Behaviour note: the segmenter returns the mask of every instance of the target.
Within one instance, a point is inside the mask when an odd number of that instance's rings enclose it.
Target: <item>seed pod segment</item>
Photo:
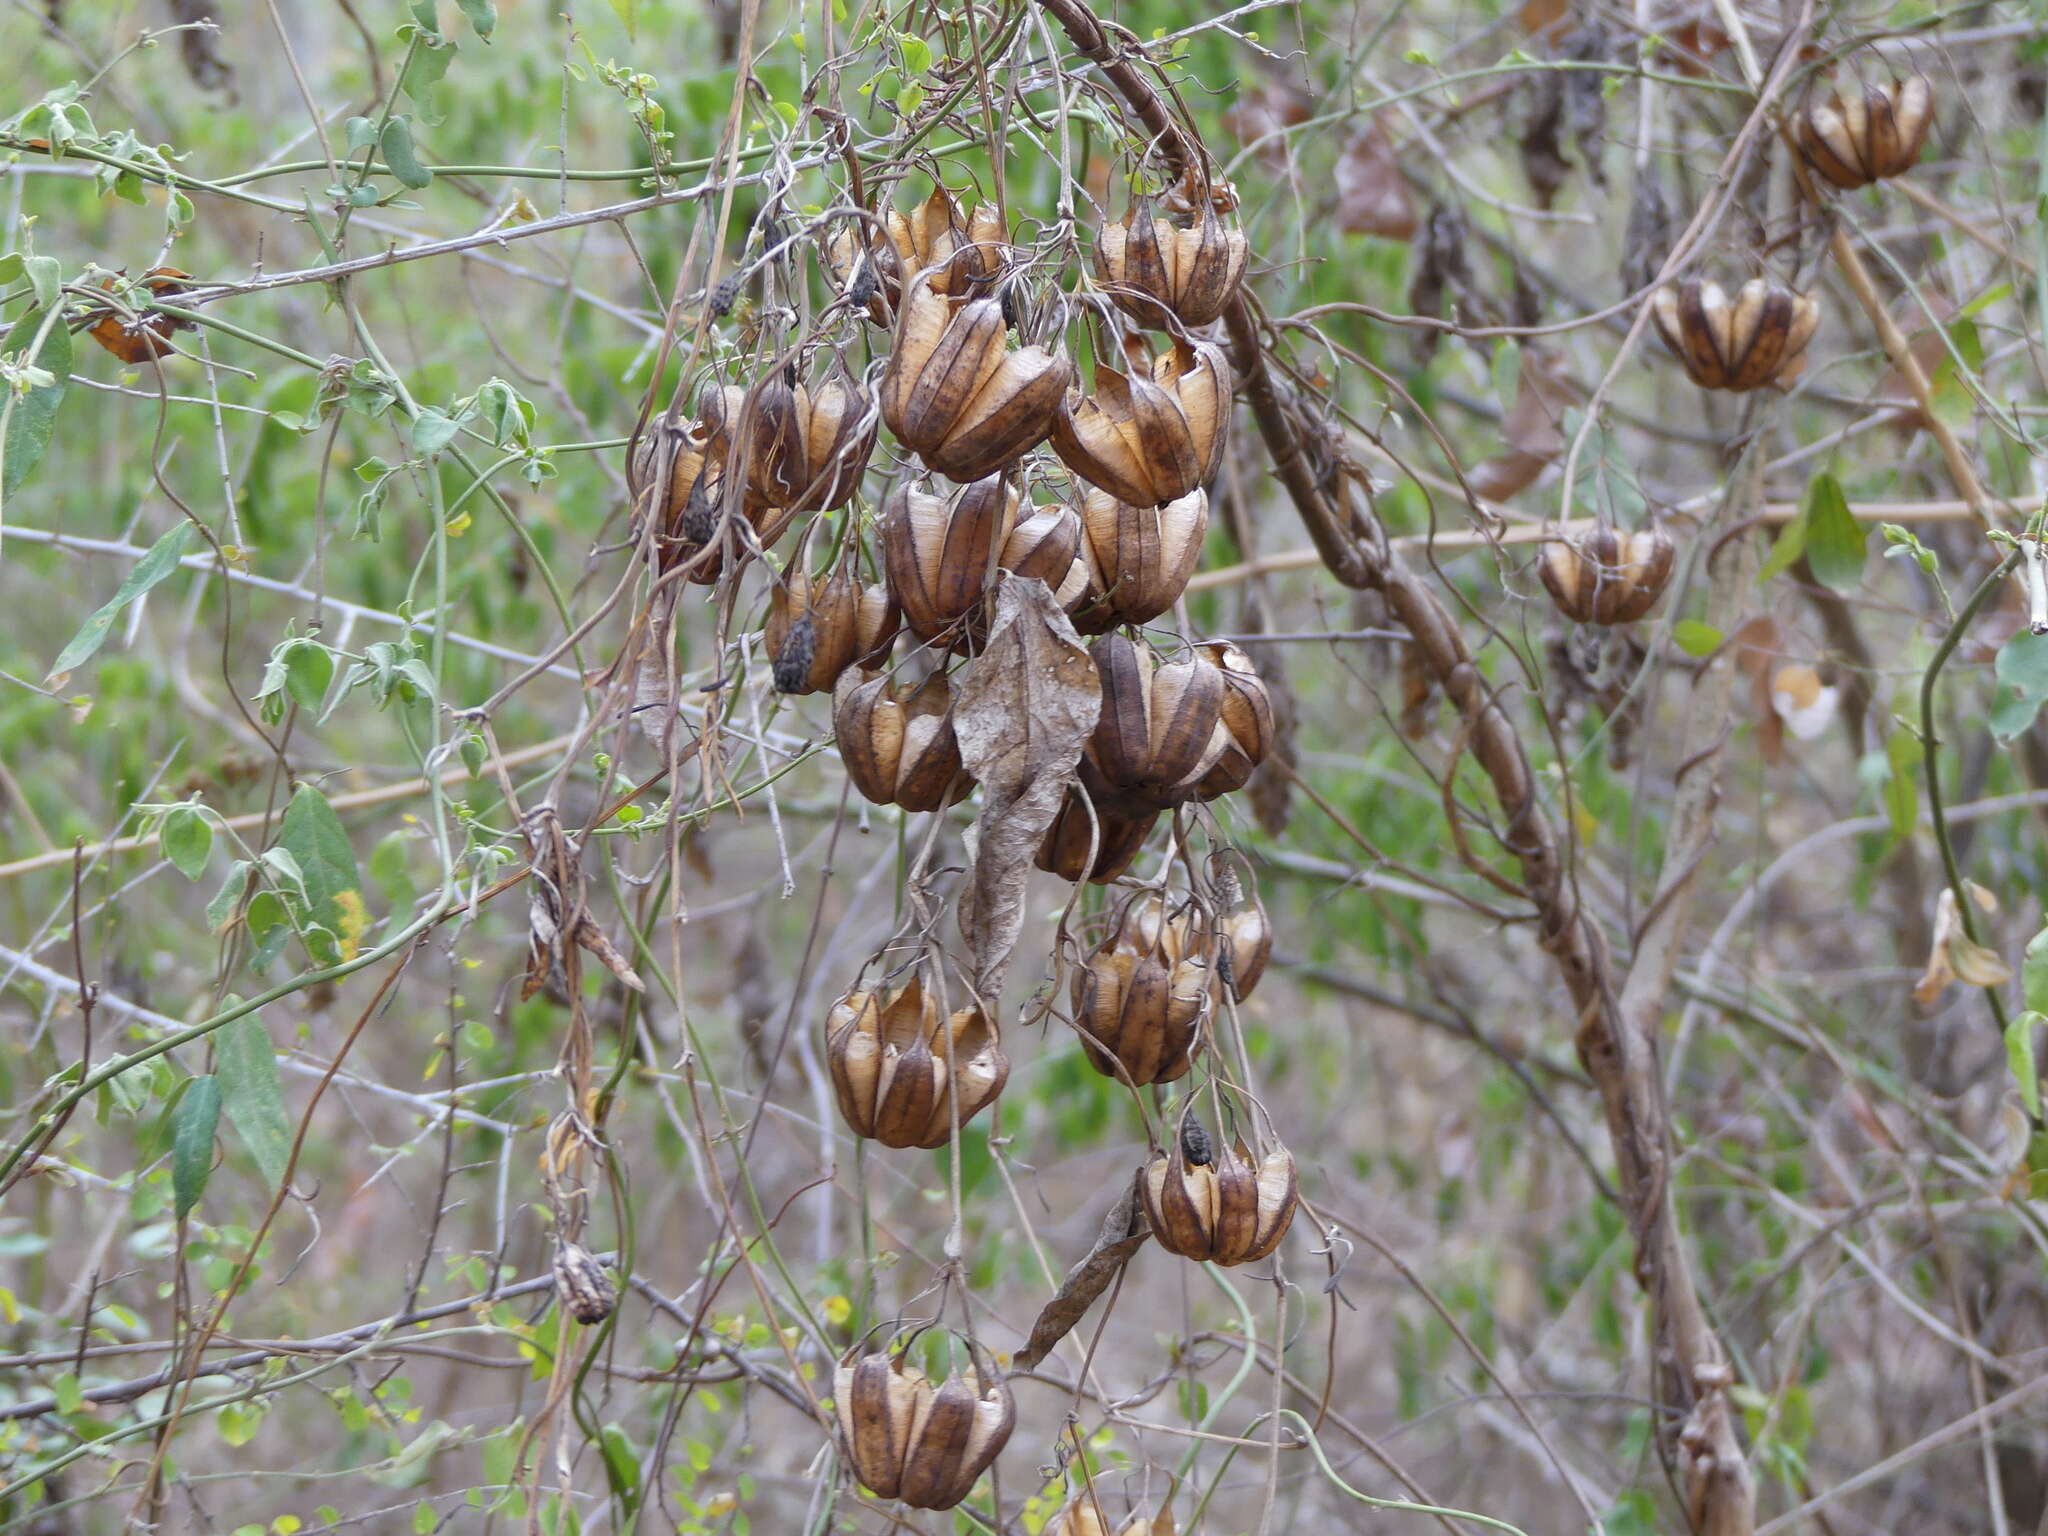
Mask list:
[[[1813,169],[1839,189],[1851,190],[1910,171],[1917,163],[1934,119],[1932,85],[1925,76],[1917,74],[1888,85],[1866,84],[1805,108],[1795,121],[1799,148]]]
[[[1230,744],[1221,723],[1226,683],[1220,670],[1200,654],[1161,665],[1150,650],[1117,633],[1098,638],[1091,646],[1104,696],[1101,712],[1080,766],[1083,781],[1099,800],[1122,796],[1148,809],[1164,811],[1185,802]]]
[[[1543,544],[1539,559],[1539,575],[1561,613],[1573,622],[1612,625],[1632,623],[1647,615],[1668,583],[1676,556],[1673,541],[1659,528],[1621,532],[1602,524],[1576,540],[1561,539]]]
[[[895,681],[886,674],[849,670],[841,675],[834,692],[834,737],[849,779],[863,796],[877,804],[895,804],[909,811],[933,811],[963,799],[973,787],[965,773],[951,717],[951,690],[944,673],[934,673],[906,697],[900,697]]]
[[[1732,300],[1717,282],[1693,278],[1661,288],[1652,300],[1652,315],[1667,346],[1678,357],[1692,381],[1703,388],[1746,392],[1773,383],[1788,387],[1803,369],[1805,350],[1818,326],[1819,312],[1816,300],[1758,277],[1744,284]]]
[[[1224,224],[1209,200],[1181,225],[1155,215],[1151,199],[1139,197],[1119,223],[1105,224],[1097,240],[1094,265],[1118,306],[1143,325],[1167,329],[1172,317],[1187,326],[1202,326],[1217,320],[1240,286],[1248,259],[1248,246],[1242,230]]]
[[[973,1383],[956,1372],[935,1389],[923,1373],[898,1354],[875,1352],[860,1356],[850,1354],[836,1367],[833,1394],[837,1418],[855,1478],[880,1497],[898,1499],[919,1509],[946,1510],[960,1503],[1001,1451],[1015,1424],[1015,1407],[1008,1385],[984,1368],[977,1351]]]
[[[840,676],[855,665],[874,666],[884,659],[899,627],[899,612],[885,585],[858,583],[850,563],[843,561],[821,580],[796,570],[772,591],[762,644],[772,666],[777,690],[790,695],[832,690]]]
[[[1133,344],[1128,373],[1101,364],[1096,370],[1094,395],[1065,391],[1050,433],[1055,453],[1073,473],[1115,497],[1145,508],[1175,501],[1197,489],[1215,472],[1224,445],[1233,378],[1223,351],[1212,343],[1178,341],[1155,359],[1146,359],[1142,346]]]
[[[1035,508],[1025,517],[1021,493],[1002,476],[992,476],[963,487],[950,501],[915,488],[901,488],[885,502],[881,536],[889,586],[912,631],[922,639],[964,649],[977,649],[984,632],[983,598],[994,569],[1045,580],[1063,606],[1078,600],[1085,590],[1086,568],[1078,559],[1082,531],[1075,513],[1061,505]]]
[[[1121,876],[1137,856],[1159,819],[1159,811],[1114,798],[1099,799],[1077,786],[1070,786],[1054,821],[1039,848],[1035,861],[1037,867],[1076,884],[1083,879],[1105,885]]]
[[[1220,1148],[1206,1139],[1192,1151],[1183,1135],[1169,1152],[1155,1156],[1140,1178],[1140,1197],[1155,1237],[1166,1250],[1192,1259],[1230,1266],[1265,1258],[1277,1248],[1292,1219],[1298,1199],[1295,1164],[1286,1148],[1276,1146],[1257,1162],[1242,1141]],[[1206,1151],[1208,1161],[1197,1160]]]
[[[1195,790],[1199,799],[1212,800],[1242,787],[1270,754],[1275,737],[1275,725],[1269,692],[1245,651],[1230,642],[1210,642],[1197,647],[1200,655],[1222,676],[1223,688],[1220,715],[1224,744],[1213,767],[1203,777]]]
[[[827,1059],[841,1111],[851,1129],[893,1148],[946,1146],[952,1135],[955,1100],[962,1126],[997,1097],[1007,1078],[1009,1064],[993,1021],[978,1007],[962,1008],[945,1017],[917,977],[888,995],[857,989],[836,1002],[826,1020]]]
[[[883,381],[882,414],[892,432],[933,470],[960,482],[978,480],[1010,466],[1045,438],[1072,377],[1072,364],[1038,346],[1007,347],[1008,325],[1001,302],[991,297],[951,301],[922,277],[911,284],[898,319],[894,347]]]
[[[1143,625],[1167,612],[1180,598],[1199,561],[1208,524],[1208,497],[1200,488],[1163,506],[1135,506],[1092,486],[1083,487],[1080,513],[1089,581],[1086,600],[1075,613],[1075,626],[1082,634],[1099,634],[1121,625]]]
[[[1045,1529],[1044,1536],[1110,1536],[1111,1528],[1094,1496],[1083,1491]],[[1119,1527],[1115,1527],[1114,1536],[1176,1536],[1176,1524],[1170,1509],[1162,1509],[1158,1514],[1149,1516],[1142,1511],[1135,1512]]]

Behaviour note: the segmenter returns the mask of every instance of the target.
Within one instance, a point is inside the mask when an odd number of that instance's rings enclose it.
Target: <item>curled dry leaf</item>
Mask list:
[[[639,992],[645,987],[627,960],[592,917],[585,904],[580,851],[564,832],[554,806],[544,804],[528,815],[522,827],[534,876],[529,882],[529,967],[522,988],[522,1001],[561,978],[565,967],[564,945],[572,943],[590,951],[619,981]]]
[[[1953,981],[1985,989],[2000,986],[2010,981],[2013,974],[2008,964],[1994,951],[1969,939],[1953,889],[1943,888],[1937,900],[1933,938],[1926,967],[1913,989],[1914,1000],[1923,1006],[1933,1005]]]
[[[1034,1321],[1029,1338],[1013,1359],[1017,1371],[1034,1368],[1079,1322],[1151,1234],[1142,1212],[1135,1179],[1110,1209],[1090,1251],[1068,1273],[1059,1288]]]

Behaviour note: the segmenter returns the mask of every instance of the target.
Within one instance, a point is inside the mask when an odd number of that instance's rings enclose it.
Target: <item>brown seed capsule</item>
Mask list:
[[[777,377],[760,384],[743,459],[747,466],[746,495],[749,501],[787,513],[837,509],[852,497],[859,485],[875,443],[878,422],[866,394],[842,367],[814,389]],[[707,431],[730,442],[745,404],[746,392],[733,385],[706,391],[699,414]]]
[[[899,627],[898,609],[883,584],[859,584],[850,562],[843,561],[827,576],[815,579],[797,570],[772,590],[763,643],[773,669],[776,688],[787,695],[829,691],[851,666],[877,666],[885,657]]]
[[[995,298],[948,299],[923,276],[910,283],[897,321],[894,343],[882,387],[882,416],[896,436],[930,468],[957,481],[974,481],[1004,470],[1045,439],[1073,374],[1070,362],[1035,345],[1010,350],[1003,304]]]
[[[1136,1086],[1175,1080],[1186,1073],[1200,1047],[1214,975],[1183,914],[1167,919],[1158,898],[1149,896],[1131,903],[1113,936],[1095,950],[1075,974],[1072,989],[1075,1018],[1089,1062],[1106,1076],[1126,1077]],[[1136,915],[1135,908],[1153,908],[1149,917]]]
[[[1098,364],[1093,395],[1064,391],[1051,430],[1051,444],[1062,462],[1076,475],[1120,499],[1145,508],[1172,502],[1201,487],[1217,468],[1224,444],[1233,382],[1230,367],[1220,347],[1208,342],[1179,341],[1155,359],[1147,359],[1142,345],[1132,344],[1129,372]]]
[[[1123,624],[1142,625],[1168,611],[1180,598],[1199,561],[1208,523],[1208,495],[1199,489],[1161,507],[1138,507],[1091,486],[1083,488],[1080,513],[1089,581],[1087,596],[1073,619],[1082,634],[1099,634]]]
[[[1200,782],[1232,744],[1221,720],[1226,688],[1223,672],[1198,652],[1176,662],[1159,664],[1151,650],[1118,633],[1098,638],[1091,646],[1102,688],[1102,709],[1081,763],[1081,780],[1099,802],[1124,797],[1136,805],[1161,812],[1193,798]]]
[[[601,1323],[611,1315],[617,1304],[616,1287],[608,1271],[580,1243],[564,1242],[557,1246],[553,1266],[553,1277],[559,1305],[578,1323],[588,1326]]]
[[[1252,993],[1268,964],[1272,948],[1272,930],[1263,906],[1255,900],[1250,904],[1221,918],[1216,927],[1214,966],[1218,981],[1236,1001],[1242,1001]]]
[[[1150,198],[1136,198],[1120,223],[1104,225],[1095,248],[1095,266],[1117,304],[1140,323],[1155,328],[1169,328],[1171,316],[1187,326],[1202,326],[1216,320],[1240,287],[1248,259],[1248,244],[1241,230],[1225,225],[1210,204],[1178,224],[1155,216]]]
[[[1172,1152],[1155,1156],[1144,1170],[1139,1185],[1141,1200],[1154,1235],[1165,1250],[1193,1259],[1231,1266],[1265,1258],[1277,1248],[1292,1219],[1298,1199],[1295,1165],[1290,1152],[1277,1145],[1257,1161],[1241,1140],[1229,1147],[1215,1147],[1204,1134],[1192,1157],[1185,1136],[1177,1138]],[[1206,1150],[1209,1161],[1196,1160]]]
[[[985,633],[984,596],[994,569],[1044,580],[1064,607],[1071,605],[1085,592],[1086,565],[1078,558],[1082,527],[1072,510],[1063,506],[1034,507],[1026,517],[1020,492],[999,475],[970,483],[949,500],[906,486],[891,494],[884,506],[881,535],[887,582],[909,626],[919,638],[961,649],[977,649]]]
[[[964,297],[984,293],[1010,264],[1010,247],[996,208],[980,204],[964,216],[946,188],[937,185],[927,201],[905,214],[892,208],[881,214],[882,233],[877,236],[868,225],[837,230],[825,243],[826,266],[852,303],[863,306],[877,324],[887,324],[897,304],[905,278],[928,272],[933,290],[944,296]]]
[[[1212,642],[1197,647],[1199,654],[1223,676],[1223,690],[1220,717],[1226,741],[1213,767],[1204,775],[1196,789],[1197,798],[1207,801],[1241,788],[1270,754],[1275,737],[1275,725],[1269,693],[1246,652],[1230,642]]]
[[[909,811],[933,811],[963,799],[974,786],[964,771],[951,716],[951,690],[944,673],[935,672],[906,698],[900,697],[895,683],[889,675],[850,669],[841,675],[834,691],[834,738],[849,780],[864,797],[877,804],[895,804]]]
[[[1602,524],[1578,539],[1545,542],[1539,556],[1538,573],[1561,613],[1574,622],[1613,625],[1636,622],[1650,612],[1668,583],[1675,559],[1675,545],[1660,528],[1622,533]]]
[[[948,1144],[953,1132],[956,1099],[962,1126],[997,1097],[1006,1081],[1009,1065],[993,1021],[979,1007],[961,1008],[942,1020],[937,1004],[914,976],[900,988],[885,995],[857,989],[836,1002],[826,1020],[827,1059],[841,1111],[850,1128],[891,1148],[936,1148]]]
[[[1110,1536],[1111,1528],[1094,1496],[1084,1492],[1075,1498],[1045,1529],[1043,1536]],[[1176,1536],[1176,1524],[1170,1509],[1163,1509],[1156,1515],[1148,1515],[1141,1511],[1133,1513],[1122,1526],[1115,1528],[1114,1536]]]
[[[1746,282],[1731,300],[1718,283],[1694,278],[1661,288],[1652,299],[1652,315],[1667,346],[1678,357],[1692,381],[1703,388],[1746,392],[1773,383],[1787,388],[1803,369],[1805,350],[1817,328],[1820,313],[1815,300],[1759,278]]]
[[[1035,860],[1037,867],[1074,883],[1086,879],[1102,885],[1113,881],[1123,874],[1140,851],[1160,817],[1158,811],[1111,798],[1099,800],[1077,786],[1070,786],[1054,821],[1041,844]]]
[[[1015,1423],[1015,1407],[1009,1387],[984,1365],[980,1351],[974,1351],[974,1383],[956,1373],[936,1390],[922,1372],[895,1353],[848,1354],[836,1368],[833,1394],[836,1414],[855,1478],[877,1495],[929,1510],[947,1510],[962,1501],[1003,1448]]]
[[[1889,85],[1864,85],[1803,109],[1795,123],[1800,150],[1814,170],[1838,188],[1849,190],[1909,172],[1917,163],[1934,119],[1932,84],[1925,76],[1917,74]]]

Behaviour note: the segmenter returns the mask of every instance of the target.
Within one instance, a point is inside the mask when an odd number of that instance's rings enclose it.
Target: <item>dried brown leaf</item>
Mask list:
[[[1134,1178],[1108,1213],[1089,1253],[1070,1270],[1056,1293],[1037,1316],[1026,1344],[1015,1354],[1014,1365],[1019,1371],[1033,1368],[1077,1325],[1151,1233],[1143,1217]]]
[[[1353,131],[1337,158],[1334,174],[1337,195],[1336,214],[1339,226],[1346,233],[1367,234],[1404,242],[1413,239],[1420,221],[1414,200],[1396,159],[1394,148],[1381,123],[1375,117]]]

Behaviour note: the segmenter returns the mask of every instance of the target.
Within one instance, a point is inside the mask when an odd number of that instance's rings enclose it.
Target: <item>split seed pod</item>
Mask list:
[[[1216,1148],[1192,1116],[1183,1119],[1181,1132],[1171,1152],[1155,1156],[1140,1177],[1140,1197],[1153,1233],[1165,1250],[1196,1260],[1231,1266],[1262,1259],[1276,1250],[1294,1215],[1298,1197],[1295,1163],[1289,1151],[1277,1145],[1257,1161],[1241,1140],[1226,1148]]]
[[[1820,312],[1814,299],[1758,277],[1744,284],[1732,301],[1718,283],[1695,278],[1662,287],[1652,299],[1653,317],[1666,344],[1679,359],[1693,382],[1703,388],[1746,392],[1773,383],[1788,387],[1803,369],[1805,350],[1817,328]]]
[[[1557,540],[1544,544],[1539,556],[1538,573],[1561,613],[1573,622],[1612,625],[1632,623],[1647,615],[1669,582],[1675,558],[1674,542],[1659,528],[1620,533],[1602,524],[1578,540]]]
[[[617,1288],[608,1272],[585,1247],[575,1242],[564,1242],[558,1246],[553,1263],[553,1278],[558,1300],[565,1312],[581,1325],[592,1326],[602,1322],[611,1315],[617,1304]]]
[[[1206,802],[1241,788],[1271,753],[1276,731],[1269,692],[1245,651],[1230,642],[1211,642],[1198,647],[1199,654],[1220,673],[1223,683],[1221,722],[1225,740],[1217,761],[1197,786],[1197,796]]]
[[[866,225],[840,228],[825,244],[826,262],[838,284],[879,324],[885,324],[899,299],[904,280],[928,271],[934,292],[960,298],[983,293],[1009,264],[1008,237],[996,208],[979,204],[964,216],[947,188],[936,186],[929,198],[906,214],[890,207],[881,216],[883,234],[877,238]]]
[[[1077,786],[1070,786],[1054,821],[1044,837],[1035,860],[1037,867],[1076,884],[1084,878],[1102,885],[1113,881],[1125,872],[1143,847],[1160,816],[1157,810],[1135,805],[1120,798],[1095,796]]]
[[[1888,86],[1868,85],[1832,96],[1826,103],[1807,106],[1795,120],[1799,148],[1813,169],[1839,189],[1850,190],[1909,172],[1917,163],[1934,119],[1932,85],[1925,76],[1917,74]]]
[[[1078,557],[1082,534],[1078,517],[1064,505],[1035,508],[1025,517],[1021,493],[1002,476],[992,476],[964,487],[950,500],[908,487],[895,491],[885,503],[881,534],[885,568],[890,589],[912,631],[922,639],[967,649],[977,648],[984,634],[983,598],[993,569],[1044,580],[1062,606],[1070,606],[1084,594],[1088,567]]]
[[[868,396],[841,366],[814,388],[777,377],[764,382],[757,392],[754,418],[745,454],[748,499],[789,513],[834,510],[850,500],[859,486],[875,444],[877,424]],[[734,385],[705,393],[700,416],[711,433],[730,437],[746,394]]]
[[[909,811],[933,811],[963,799],[973,787],[965,772],[951,717],[952,694],[945,674],[935,672],[907,697],[900,697],[891,676],[850,670],[840,676],[834,692],[834,736],[849,780],[864,797],[877,804],[895,804]]]
[[[960,1503],[1006,1444],[1015,1423],[1014,1401],[1008,1385],[987,1368],[975,1350],[973,1384],[956,1372],[937,1388],[900,1354],[877,1352],[842,1359],[834,1374],[835,1409],[855,1478],[880,1497],[898,1499],[918,1509],[945,1510]]]
[[[849,561],[841,563],[820,580],[796,570],[772,591],[763,640],[779,693],[798,694],[828,691],[851,666],[880,664],[897,632],[900,615],[884,584],[859,584]]]
[[[1083,1491],[1045,1529],[1044,1536],[1110,1536],[1112,1527],[1104,1516],[1096,1499]],[[1114,1528],[1114,1536],[1176,1536],[1176,1524],[1170,1509],[1163,1509],[1155,1516],[1135,1511],[1123,1525]]]
[[[1268,963],[1272,948],[1272,929],[1263,906],[1254,898],[1250,904],[1223,917],[1218,921],[1215,942],[1214,967],[1219,983],[1228,989],[1233,999],[1241,1002],[1253,992]]]
[[[1163,506],[1135,506],[1091,486],[1083,488],[1080,513],[1089,580],[1087,599],[1074,617],[1079,632],[1097,635],[1123,624],[1142,625],[1168,611],[1183,593],[1200,559],[1208,521],[1208,497],[1200,488]]]
[[[1208,202],[1183,226],[1155,216],[1150,198],[1136,198],[1120,223],[1105,224],[1096,243],[1095,266],[1117,305],[1145,326],[1165,328],[1169,312],[1185,326],[1205,326],[1219,317],[1239,288],[1248,261],[1248,244],[1242,230],[1225,225]]]
[[[1102,688],[1101,712],[1080,764],[1082,782],[1100,802],[1121,796],[1144,808],[1163,812],[1187,801],[1230,744],[1221,722],[1226,684],[1221,670],[1199,653],[1161,665],[1151,651],[1119,633],[1098,638],[1091,646]]]
[[[1124,501],[1146,508],[1175,501],[1201,487],[1214,473],[1224,446],[1233,378],[1222,349],[1209,342],[1178,341],[1155,359],[1147,359],[1142,345],[1131,344],[1129,372],[1098,365],[1093,396],[1064,392],[1050,432],[1055,453],[1074,474]]]
[[[894,344],[882,385],[882,415],[893,433],[930,468],[957,481],[974,481],[1005,469],[1046,438],[1073,375],[1072,364],[1037,345],[1010,350],[1004,306],[996,298],[948,299],[922,276],[910,284],[897,322]]]
[[[956,1099],[962,1126],[997,1097],[1007,1078],[1009,1064],[993,1022],[980,1007],[963,1008],[942,1019],[938,1005],[915,975],[900,988],[886,994],[855,989],[835,1003],[826,1020],[827,1060],[842,1114],[850,1128],[891,1148],[939,1148],[951,1140]]]
[[[1199,1048],[1214,975],[1184,913],[1167,920],[1156,910],[1147,921],[1135,908],[1161,908],[1158,897],[1147,896],[1127,907],[1117,933],[1096,949],[1076,972],[1071,991],[1086,1058],[1103,1075],[1128,1078],[1136,1086],[1176,1080],[1188,1071]]]

